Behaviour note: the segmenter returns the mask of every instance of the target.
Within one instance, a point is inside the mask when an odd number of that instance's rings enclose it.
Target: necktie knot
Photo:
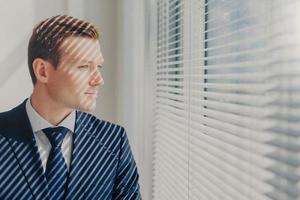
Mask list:
[[[43,129],[43,131],[46,135],[50,142],[52,146],[52,148],[60,148],[62,143],[65,136],[68,131],[68,129],[64,127],[51,127],[49,128]]]

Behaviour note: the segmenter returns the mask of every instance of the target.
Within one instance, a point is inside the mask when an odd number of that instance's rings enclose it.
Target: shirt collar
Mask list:
[[[35,111],[31,104],[31,100],[29,98],[26,103],[26,110],[33,132],[36,132],[46,128],[53,127],[57,127],[53,125],[52,125]],[[72,132],[74,132],[75,122],[76,115],[75,111],[72,111],[61,123],[56,126],[62,126],[69,129]]]

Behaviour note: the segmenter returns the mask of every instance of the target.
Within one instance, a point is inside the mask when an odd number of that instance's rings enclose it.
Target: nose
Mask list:
[[[90,85],[93,86],[103,85],[104,84],[104,80],[100,71],[98,68],[99,67],[95,67],[93,70],[90,81],[89,82]]]

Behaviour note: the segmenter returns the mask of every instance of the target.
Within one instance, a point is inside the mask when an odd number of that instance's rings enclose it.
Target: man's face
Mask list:
[[[94,39],[79,37],[69,37],[61,44],[61,59],[57,69],[52,68],[49,72],[49,79],[46,85],[46,89],[51,99],[58,105],[63,108],[76,109],[84,111],[91,111],[95,109],[96,105],[97,90],[99,86],[103,84],[104,81],[101,75],[100,69],[103,65],[104,61],[101,51],[99,41]]]

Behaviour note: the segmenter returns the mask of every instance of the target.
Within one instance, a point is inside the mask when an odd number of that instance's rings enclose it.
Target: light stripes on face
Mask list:
[[[63,42],[60,49],[61,53],[61,61],[56,70],[48,70],[51,71],[48,86],[52,92],[49,93],[56,96],[52,98],[58,98],[62,101],[68,101],[63,103],[69,108],[86,111],[90,111],[94,110],[99,86],[103,85],[103,80],[99,66],[102,66],[104,61],[98,41],[86,38],[74,37],[70,37]],[[59,80],[55,79],[59,76]]]

